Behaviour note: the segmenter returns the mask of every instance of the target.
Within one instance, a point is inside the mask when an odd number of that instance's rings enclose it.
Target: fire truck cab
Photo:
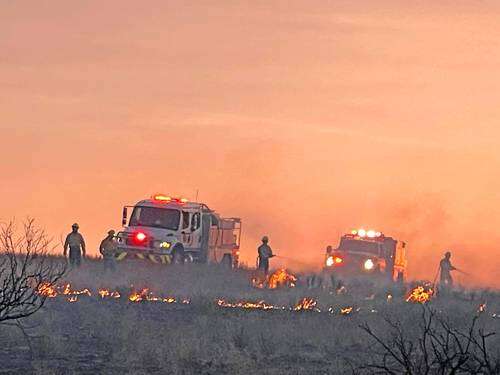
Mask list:
[[[407,261],[406,258],[406,243],[384,235],[383,233],[372,230],[359,229],[355,230],[348,234],[343,235],[337,248],[326,254],[324,269],[340,277],[361,276],[378,277],[385,276],[392,281],[403,282],[406,274]]]
[[[191,202],[184,198],[174,198],[166,195],[158,194],[149,199],[143,200],[132,206],[124,206],[123,211],[122,224],[124,228],[117,235],[118,260],[134,257],[144,259],[148,259],[156,263],[174,263],[194,262],[205,263],[209,262],[222,263],[232,267],[238,266],[241,231],[241,220],[237,218],[224,218],[202,203]],[[131,212],[129,217],[129,208]]]

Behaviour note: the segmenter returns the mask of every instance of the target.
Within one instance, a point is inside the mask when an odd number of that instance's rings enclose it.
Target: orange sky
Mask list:
[[[199,188],[201,199],[219,212],[244,218],[243,256],[253,263],[255,247],[262,234],[269,234],[274,249],[284,256],[320,263],[325,245],[337,242],[338,234],[357,226],[373,227],[409,241],[411,277],[432,277],[445,247],[454,250],[454,262],[475,275],[459,281],[499,287],[500,201],[500,105],[500,3],[493,1],[442,1],[440,6],[402,1],[277,1],[184,1],[151,1],[146,5],[130,1],[17,1],[5,2],[0,9],[0,123],[2,142],[0,149],[0,219],[35,217],[57,238],[68,231],[72,222],[78,221],[93,253],[99,240],[110,227],[119,228],[122,204],[131,204],[158,191],[192,197]]]

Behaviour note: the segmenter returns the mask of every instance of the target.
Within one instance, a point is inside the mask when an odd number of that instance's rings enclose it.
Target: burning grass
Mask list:
[[[420,303],[423,304],[429,302],[434,296],[434,290],[431,284],[426,284],[424,285],[420,285],[413,288],[408,294],[406,300],[406,302]]]
[[[254,287],[248,283],[250,274],[242,271],[227,272],[216,268],[191,266],[162,268],[134,266],[128,273],[125,269],[113,274],[99,273],[99,263],[73,272],[62,282],[56,285],[45,284],[38,289],[49,299],[43,310],[29,322],[34,327],[28,334],[45,338],[32,343],[34,353],[23,357],[24,337],[20,332],[0,327],[0,336],[5,348],[0,354],[0,362],[9,364],[5,371],[32,372],[32,366],[39,366],[35,372],[46,373],[56,367],[60,373],[74,372],[115,373],[251,373],[261,371],[263,362],[269,371],[276,374],[297,373],[351,373],[347,358],[354,363],[366,363],[371,359],[364,354],[370,347],[368,340],[359,329],[360,324],[368,322],[375,327],[381,327],[386,316],[398,318],[409,333],[418,332],[415,322],[423,308],[431,307],[458,326],[475,315],[486,328],[494,327],[500,312],[500,297],[483,293],[468,300],[449,297],[434,296],[424,304],[407,299],[414,289],[408,291],[377,289],[357,290],[348,285],[339,293],[334,289],[308,289],[297,281],[294,287],[283,285],[274,289]],[[56,358],[71,358],[66,362],[57,362]]]
[[[289,272],[285,269],[279,269],[274,272],[268,276],[263,273],[257,272],[252,278],[252,284],[255,288],[262,289],[266,288],[269,289],[287,288],[291,288],[296,287],[297,277]]]
[[[387,305],[405,301],[409,303],[425,304],[430,302],[436,297],[432,285],[423,283],[412,288],[403,299],[394,300],[393,294],[386,294],[384,298],[377,297],[375,293],[371,293],[363,297],[359,297],[367,306],[363,307],[345,306],[334,306],[325,302],[321,303],[318,298],[310,296],[299,296],[294,304],[285,304],[267,301],[263,299],[229,299],[225,296],[214,298],[211,302],[219,308],[226,308],[248,310],[297,312],[302,311],[327,312],[334,315],[347,316],[359,312],[378,313],[382,304]],[[43,283],[38,287],[37,294],[52,299],[60,297],[71,303],[78,302],[83,298],[98,297],[98,300],[107,300],[126,301],[130,303],[158,303],[187,305],[191,303],[191,298],[180,298],[163,294],[155,294],[150,287],[136,288],[132,286],[118,290],[111,288],[98,288],[94,291],[90,288],[75,289],[70,282],[58,284]],[[267,278],[265,284],[257,283],[257,285],[266,285],[262,288],[274,290],[281,288],[295,290],[297,277],[284,269],[280,269],[273,273]],[[341,291],[335,290],[333,296],[337,299],[349,298],[349,290],[343,285]],[[486,303],[481,303],[477,308],[477,312],[482,313],[486,311]],[[255,277],[251,285],[256,286]],[[303,289],[296,289],[297,293]]]
[[[68,283],[61,285],[46,283],[42,283],[36,292],[40,295],[49,298],[66,297],[68,302],[77,302],[79,296],[91,297],[95,295],[99,296],[101,300],[108,299],[118,300],[122,298],[120,292],[102,288],[98,289],[96,293],[92,293],[90,289],[86,288],[79,290],[72,289],[70,283]],[[149,288],[142,288],[136,291],[132,285],[130,292],[128,293],[127,300],[132,303],[147,302],[176,303],[189,304],[190,300],[186,298],[180,299],[171,296],[165,297],[154,295]]]
[[[321,311],[317,306],[318,302],[314,299],[305,297],[307,298],[303,298],[293,307],[293,311],[312,311],[321,312]]]

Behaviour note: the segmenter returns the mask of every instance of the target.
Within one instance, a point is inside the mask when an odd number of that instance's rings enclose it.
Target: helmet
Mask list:
[[[72,226],[72,228],[77,228],[78,230],[79,226],[78,223],[74,223]]]
[[[113,230],[109,230],[108,233],[108,235],[113,236],[115,235],[115,231]]]
[[[448,251],[445,253],[445,257],[449,258],[450,256],[451,258],[451,253],[452,252]]]
[[[262,238],[262,242],[267,243],[269,240],[268,236],[263,236]]]

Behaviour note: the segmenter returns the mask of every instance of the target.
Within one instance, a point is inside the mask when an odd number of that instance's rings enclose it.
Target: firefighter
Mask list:
[[[440,285],[448,288],[453,286],[453,280],[451,275],[451,271],[458,270],[451,263],[450,259],[451,257],[451,252],[447,251],[445,254],[444,258],[440,261]]]
[[[64,245],[64,251],[63,253],[66,258],[67,252],[69,247],[69,262],[72,267],[79,267],[81,264],[82,254],[84,259],[86,255],[86,248],[84,239],[82,235],[78,232],[79,226],[76,222],[72,226],[72,232],[67,235]]]
[[[333,251],[333,247],[330,245],[328,245],[326,249],[326,253],[327,255],[331,255]]]
[[[269,270],[269,258],[273,257],[272,249],[271,248],[268,244],[269,240],[267,236],[262,237],[262,243],[263,244],[258,247],[258,268],[262,271],[267,275]]]
[[[115,258],[117,247],[115,240],[115,230],[109,230],[107,235],[102,241],[100,245],[99,250],[103,257],[104,271],[108,270],[115,271]]]

